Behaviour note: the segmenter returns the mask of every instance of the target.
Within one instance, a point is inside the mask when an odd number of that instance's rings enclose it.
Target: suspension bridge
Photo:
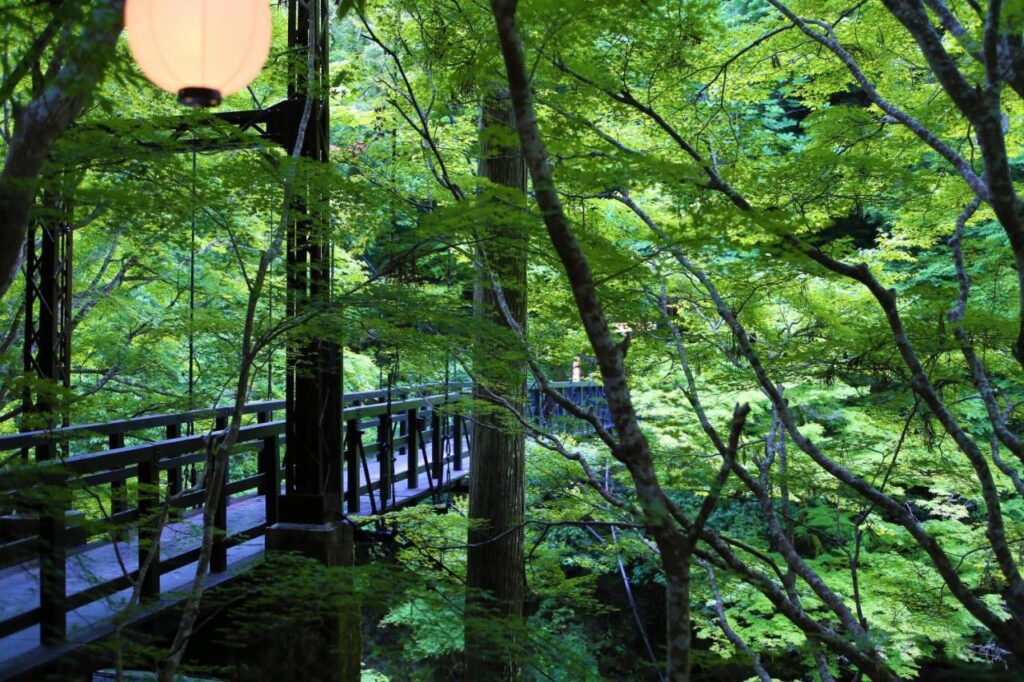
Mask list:
[[[139,605],[131,610],[133,623],[157,616],[182,602],[199,560],[206,489],[202,477],[209,439],[225,429],[232,408],[220,407],[0,436],[0,455],[10,463],[0,472],[1,497],[22,510],[0,517],[0,679],[33,679],[34,673],[112,635],[119,614],[125,614],[134,590],[138,590]],[[470,474],[471,416],[462,412],[469,385],[410,387],[350,394],[344,398],[345,443],[326,465],[327,480],[335,479],[336,520],[374,517],[424,501],[440,502]],[[286,444],[285,400],[246,404],[237,444],[231,455],[219,510],[207,589],[215,588],[257,564],[264,555],[266,530],[280,520],[280,505],[293,473],[280,455]],[[581,427],[539,389],[530,389],[528,418],[544,427],[567,431]],[[606,419],[601,386],[588,383],[555,383],[555,390]],[[36,447],[64,453],[58,457],[11,467]],[[23,481],[31,479],[46,490],[25,489]]]

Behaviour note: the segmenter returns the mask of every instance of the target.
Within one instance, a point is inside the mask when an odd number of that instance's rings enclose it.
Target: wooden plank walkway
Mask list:
[[[224,406],[0,436],[0,454],[34,451],[33,463],[47,476],[70,477],[71,486],[98,486],[109,490],[112,512],[126,535],[116,545],[108,541],[79,546],[84,529],[72,522],[65,533],[54,528],[54,511],[28,518],[1,517],[0,570],[0,682],[13,678],[35,682],[39,670],[56,663],[91,663],[82,657],[82,646],[100,642],[113,634],[113,617],[123,615],[130,596],[130,575],[138,566],[139,544],[127,525],[142,518],[143,538],[151,535],[151,512],[159,505],[155,489],[181,491],[183,468],[203,461],[208,433],[225,429],[233,407]],[[359,507],[351,516],[369,516],[380,509],[378,451],[391,446],[394,457],[393,492],[388,508],[407,506],[453,485],[468,474],[470,427],[458,404],[469,386],[462,384],[406,386],[346,395],[342,418],[346,436],[341,471],[347,492],[349,480],[359,487],[359,500],[344,499],[344,509]],[[267,508],[274,512],[281,472],[280,454],[286,433],[286,422],[273,416],[286,408],[284,400],[247,403],[234,457],[248,458],[246,478],[232,478],[226,516],[218,515],[217,524],[226,538],[214,558],[226,557],[226,566],[207,577],[207,589],[224,583],[263,560]],[[200,512],[191,511],[167,524],[161,535],[160,571],[153,571],[143,590],[147,597],[126,615],[132,627],[145,621],[174,623],[159,616],[181,602],[194,572],[200,544]],[[572,433],[581,427],[549,396],[533,386],[529,395],[529,417],[545,428]],[[598,384],[565,382],[549,386],[609,424],[602,388]],[[0,470],[0,491],[17,501],[21,473]],[[194,491],[176,499],[176,508],[193,510],[203,503],[204,491]],[[409,446],[415,442],[418,482],[410,489],[406,472]],[[64,581],[56,570],[40,576],[40,558],[65,564]],[[444,471],[443,482],[431,488],[427,463]],[[59,467],[51,467],[61,448],[68,453]],[[377,505],[371,505],[367,484],[376,493]],[[42,644],[40,622],[45,625],[48,645]],[[381,433],[390,434],[386,443],[379,442]],[[434,433],[444,438],[434,448]],[[451,447],[457,435],[460,447]]]
[[[138,567],[137,535],[133,530],[123,541],[94,543],[69,551],[67,562],[67,595],[72,598],[100,583],[120,578]],[[263,495],[249,494],[230,498],[227,513],[228,538],[256,531],[259,535],[228,548],[228,573],[235,574],[257,562],[264,552],[265,501]],[[450,455],[444,459],[444,479],[432,487],[424,465],[420,462],[417,488],[408,486],[406,456],[394,456],[394,490],[388,511],[410,505],[444,492],[468,474],[469,458],[465,435],[462,440],[463,470],[455,471],[452,466],[454,458]],[[39,561],[33,560],[0,570],[0,621],[31,611],[39,606]],[[131,596],[131,589],[125,589],[67,612],[68,638],[59,648],[68,651],[87,643],[83,638],[91,638],[125,608]],[[35,625],[0,639],[0,680],[9,679],[33,660],[45,657],[51,648],[41,645],[39,625]],[[161,562],[198,549],[201,541],[202,510],[194,510],[180,520],[165,525],[161,537]],[[161,578],[161,602],[173,602],[183,596],[194,576],[196,565],[194,561],[163,574]],[[367,462],[371,478],[375,485],[380,481],[380,463],[375,459]],[[372,510],[369,494],[360,497],[360,517],[371,516]],[[381,504],[375,488],[377,510]],[[451,453],[451,443],[445,443],[447,452]],[[432,443],[426,442],[428,453]]]

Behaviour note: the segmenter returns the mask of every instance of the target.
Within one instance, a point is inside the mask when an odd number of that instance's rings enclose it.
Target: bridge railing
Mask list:
[[[172,553],[159,547],[164,504],[176,520],[197,513],[207,494],[195,467],[205,461],[209,436],[225,429],[232,407],[220,407],[0,436],[0,453],[18,462],[17,452],[61,442],[72,455],[60,460],[5,467],[0,473],[0,506],[21,510],[0,519],[0,567],[31,561],[38,561],[39,606],[11,614],[0,599],[0,638],[39,624],[42,643],[57,643],[66,637],[68,613],[138,584],[139,567],[150,562],[139,587],[142,600],[153,600],[161,595],[161,576],[198,560],[199,546]],[[343,417],[345,422],[343,501],[348,514],[382,513],[398,505],[397,483],[404,478],[407,491],[426,486],[424,494],[433,494],[466,471],[471,424],[459,411],[469,385],[404,387],[346,395]],[[261,535],[276,521],[283,474],[280,452],[285,433],[284,400],[246,404],[237,444],[229,461],[228,478],[220,500],[211,572],[227,570],[228,549]],[[96,540],[121,543],[135,556],[120,576],[68,593],[67,558],[96,545]],[[263,521],[228,534],[229,499],[249,495],[263,496]],[[530,389],[530,416],[545,427],[565,427],[566,413],[535,389]],[[603,393],[597,384],[555,384],[564,395],[600,413]],[[74,507],[91,506],[97,518],[87,518]]]

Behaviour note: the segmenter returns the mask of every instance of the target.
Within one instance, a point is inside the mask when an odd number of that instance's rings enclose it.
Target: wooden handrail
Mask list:
[[[98,436],[123,435],[138,431],[184,424],[206,419],[230,416],[233,406],[219,406],[182,412],[151,415],[49,429],[44,429],[0,436],[0,452],[30,448],[50,442]],[[390,390],[393,398],[403,398],[392,402],[405,402],[418,399],[422,396],[437,395],[445,388],[444,384],[425,384],[396,387]],[[366,417],[376,416],[384,412],[371,410],[380,405],[362,406],[355,404],[370,400],[382,401],[388,394],[387,388],[369,391],[351,393],[345,395],[343,404],[370,410],[362,413]],[[243,414],[254,414],[284,410],[286,406],[284,400],[248,402],[243,409]],[[549,382],[549,386],[557,390],[600,386],[592,382]],[[449,393],[467,393],[472,384],[462,382],[448,385]],[[407,398],[412,393],[421,394],[416,398]],[[535,391],[537,386],[531,385],[530,390]]]
[[[224,432],[232,407],[215,407],[172,414],[154,415],[0,437],[0,452],[86,437],[105,436],[105,450],[75,454],[65,459],[10,466],[0,471],[0,490],[14,490],[22,476],[30,473],[36,480],[110,486],[113,525],[140,522],[139,534],[152,536],[153,513],[157,510],[162,469],[168,471],[167,484],[178,491],[188,486],[181,474],[183,467],[201,461],[209,438]],[[463,471],[464,445],[473,436],[459,408],[439,409],[469,396],[470,385],[461,384],[409,386],[350,394],[345,398],[342,416],[345,424],[344,465],[346,472],[344,490],[348,513],[359,514],[361,496],[367,495],[374,512],[391,508],[396,480],[393,463],[402,450],[407,458],[406,480],[414,489],[420,473],[425,474],[431,495],[437,496],[444,479],[444,466]],[[257,473],[226,484],[216,521],[218,535],[211,568],[215,572],[227,569],[227,548],[264,533],[267,526],[276,522],[281,470],[279,446],[286,431],[284,419],[272,420],[273,412],[285,409],[284,401],[264,401],[245,404],[243,414],[256,416],[256,422],[241,426],[231,460],[256,451]],[[47,505],[38,519],[38,538],[0,545],[0,558],[9,550],[24,554],[27,549],[40,559],[40,607],[0,620],[0,636],[39,624],[47,642],[58,642],[65,636],[67,612],[125,587],[129,583],[123,576],[68,595],[63,568],[68,549],[85,528],[66,526],[60,506]],[[251,491],[265,496],[265,523],[227,536],[228,496]],[[156,561],[143,586],[143,597],[150,600],[160,595],[160,576],[196,560],[199,550],[193,549]],[[550,384],[572,399],[589,404],[607,423],[607,407],[597,400],[603,392],[599,384],[562,382]],[[533,386],[528,399],[531,416],[544,425],[566,417],[565,411]],[[195,489],[179,497],[173,506],[185,513],[203,503],[205,492]],[[125,435],[163,427],[162,440],[126,446]],[[182,436],[182,425],[209,418],[217,420],[213,431]],[[383,455],[380,477],[371,481],[367,458]],[[138,479],[137,500],[129,503],[127,479]],[[377,431],[370,444],[362,443],[365,430]],[[448,456],[445,440],[449,433],[454,441]],[[145,546],[139,543],[139,564],[145,559]]]

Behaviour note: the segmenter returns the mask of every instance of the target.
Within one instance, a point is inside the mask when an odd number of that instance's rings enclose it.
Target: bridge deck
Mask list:
[[[0,436],[0,454],[34,451],[41,476],[58,476],[73,489],[107,490],[122,539],[83,544],[85,528],[73,522],[65,529],[53,521],[64,514],[37,510],[25,518],[0,516],[0,590],[0,679],[39,680],[37,672],[55,663],[88,664],[81,647],[104,640],[114,632],[113,617],[124,615],[131,625],[159,617],[182,600],[193,575],[199,552],[204,491],[192,491],[174,499],[178,514],[161,532],[159,570],[152,570],[143,587],[145,600],[126,611],[140,551],[132,524],[141,525],[144,539],[152,536],[152,514],[159,489],[180,491],[183,468],[204,461],[207,433],[225,429],[233,409],[230,405]],[[353,516],[368,516],[380,510],[379,452],[392,452],[395,472],[389,509],[399,508],[446,489],[469,473],[470,426],[459,404],[468,385],[416,385],[347,395],[342,417],[346,433],[341,472],[347,494],[358,486],[359,499],[345,497],[345,506]],[[286,436],[286,422],[273,416],[286,408],[284,400],[247,403],[232,461],[246,461],[245,472],[256,466],[256,474],[230,480],[226,519],[218,515],[217,526],[223,533],[214,556],[226,559],[226,567],[207,576],[207,589],[224,583],[262,559],[267,514],[278,508],[275,490],[281,473],[280,450]],[[573,421],[559,405],[535,387],[529,390],[528,417],[546,428],[573,433]],[[572,383],[550,384],[566,398],[598,415],[607,425],[608,417],[600,385]],[[0,470],[0,502],[4,512],[21,507],[19,470]],[[410,489],[407,473],[410,446],[415,448],[419,483]],[[426,467],[444,472],[433,488]],[[40,572],[40,560],[65,569]],[[60,447],[71,454],[53,468]],[[58,644],[42,645],[42,623],[49,640]]]
[[[73,597],[100,583],[120,578],[138,568],[137,534],[133,531],[116,544],[110,541],[92,543],[69,551],[67,562],[67,595]],[[31,611],[39,606],[39,561],[33,560],[0,570],[0,621]],[[131,589],[124,589],[68,612],[68,641],[58,648],[68,650],[86,643],[129,604]],[[451,456],[445,460],[445,478],[434,491],[423,465],[419,467],[419,487],[408,487],[406,457],[395,457],[395,486],[389,510],[401,508],[444,491],[467,475],[469,456],[464,446],[464,470],[451,470]],[[0,680],[7,679],[46,656],[52,647],[41,646],[39,625],[35,625],[0,639]],[[161,561],[166,561],[195,550],[201,545],[202,511],[195,510],[164,527],[161,538]],[[229,502],[227,516],[228,539],[242,537],[265,527],[265,501],[263,495],[250,494],[233,497]],[[181,599],[194,576],[197,562],[193,561],[163,574],[161,578],[161,601],[169,603]],[[228,573],[235,573],[262,557],[264,550],[264,534],[260,534],[228,548]],[[360,516],[371,516],[372,510],[369,494],[360,497]],[[367,461],[374,484],[380,481],[379,461]],[[212,579],[211,586],[223,582]],[[379,508],[379,493],[375,499]]]

